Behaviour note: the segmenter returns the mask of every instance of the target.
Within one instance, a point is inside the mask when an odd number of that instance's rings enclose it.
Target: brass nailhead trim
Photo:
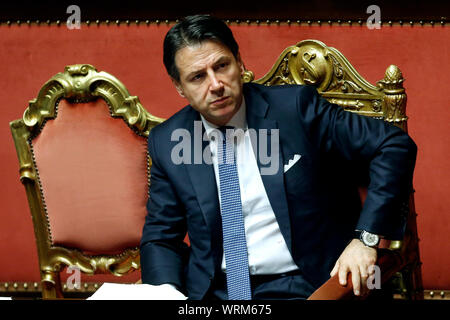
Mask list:
[[[261,21],[260,19],[252,20],[247,19],[243,20],[237,19],[233,20],[227,19],[224,21],[228,24],[235,24],[240,25],[244,23],[248,25],[254,24],[259,25],[262,23],[269,25],[274,24],[278,25],[285,24],[290,25],[294,22],[289,19],[285,20],[274,19],[276,20],[268,19]],[[157,20],[132,20],[134,21],[128,20],[116,20],[113,22],[117,25],[125,24],[128,25],[133,24],[140,25],[142,22],[148,25],[153,24],[159,25],[160,23],[171,24],[178,22],[179,20],[172,21],[167,19],[163,20],[155,19]],[[334,21],[328,20],[325,22],[330,25],[336,24],[341,25],[350,25],[357,24],[361,26],[365,25],[364,21],[360,19],[343,21],[339,19]],[[437,24],[447,25],[447,21],[443,20],[437,22],[433,20],[428,21],[421,20],[417,21],[408,21],[409,25],[422,25],[420,26],[429,25],[433,26]],[[312,21],[314,20],[301,20],[299,19],[294,21],[298,24],[317,25],[321,26],[324,22],[321,20]],[[397,24],[402,26],[406,23],[402,20],[396,21],[388,20],[390,21],[378,21],[382,25],[387,25],[391,26]],[[21,20],[13,21],[0,22],[1,23],[5,23],[9,26],[15,24],[20,25],[24,23]],[[98,19],[94,21],[96,25],[104,24],[110,24],[111,20],[106,20],[102,21]],[[49,19],[44,22],[49,25],[54,23],[58,25],[62,24],[63,22],[59,20],[52,22]],[[81,23],[90,26],[93,22],[93,21],[87,20]],[[31,25],[32,21],[26,19],[26,24]],[[33,22],[38,25],[42,22],[37,20]]]
[[[425,299],[434,300],[450,300],[450,290],[424,290],[424,297]]]
[[[239,25],[244,21],[247,25],[254,24],[259,25],[262,21],[268,25],[275,23],[276,25],[283,24],[290,25],[293,21],[289,19],[283,20],[276,19],[267,19],[263,20],[257,19],[253,20],[249,19],[223,19],[228,24],[234,23]],[[413,20],[408,21],[409,25],[429,25],[434,26],[435,24],[439,24],[443,26],[447,25],[446,18],[442,17],[440,21],[430,20],[426,21],[422,19],[413,21]],[[148,25],[153,24],[159,24],[162,22],[169,24],[177,23],[179,19],[172,20],[166,19],[159,19],[151,20],[147,19],[143,20],[137,19],[132,21],[137,25],[139,25],[143,22]],[[25,22],[28,26],[35,22],[36,25],[40,25],[42,21],[38,19],[33,21],[29,19],[25,20],[19,20],[14,21],[10,20],[0,21],[0,25],[5,24],[9,26],[16,24],[19,26]],[[350,25],[356,23],[363,27],[365,21],[361,19],[357,19],[344,21],[339,19],[335,20],[327,20],[328,25],[339,24],[337,25],[346,24]],[[379,21],[380,24],[386,24],[390,25],[398,24],[402,26],[405,22],[401,20],[396,21],[390,20],[385,22]],[[315,21],[309,20],[303,20],[303,23],[310,25],[320,25],[324,22],[320,19]],[[66,21],[58,20],[53,21],[48,19],[43,22],[48,25],[56,24],[57,25],[64,24]],[[113,21],[117,26],[123,23],[130,25],[132,20],[128,19],[122,20],[117,19]],[[95,19],[95,23],[99,25],[104,23],[108,25],[111,21],[109,19],[103,20]],[[81,22],[89,26],[94,21],[86,20]],[[295,20],[297,24],[301,24],[302,20],[299,19]]]
[[[31,293],[33,292],[40,293],[42,288],[39,282],[21,282],[17,281],[11,282],[0,282],[0,293],[9,293],[17,295],[23,292],[27,292]],[[423,290],[424,298],[430,300],[450,300],[450,290],[440,290]],[[94,292],[99,288],[102,283],[93,283],[83,282],[79,288],[75,287],[72,289],[68,289],[66,284],[63,284],[64,292]],[[396,299],[403,299],[398,295]]]
[[[42,287],[39,282],[20,282],[16,281],[14,282],[3,282],[5,283],[0,282],[0,293],[10,293],[16,295],[22,292],[34,293],[41,293]],[[69,289],[66,284],[63,284],[63,292],[93,292],[97,290],[103,283],[90,283],[84,282],[86,283],[82,283],[81,287],[74,287],[73,289]]]

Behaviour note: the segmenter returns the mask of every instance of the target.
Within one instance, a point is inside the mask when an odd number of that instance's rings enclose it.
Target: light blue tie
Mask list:
[[[222,127],[218,129],[222,132],[222,145],[218,142],[218,151],[217,155],[219,172],[222,222],[224,251],[226,263],[226,273],[228,296],[229,300],[251,300],[251,288],[249,274],[249,269],[245,233],[244,222],[240,192],[239,179],[235,160],[232,127]]]

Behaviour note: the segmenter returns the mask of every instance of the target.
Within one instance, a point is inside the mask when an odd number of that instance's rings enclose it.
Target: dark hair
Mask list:
[[[227,47],[231,51],[235,58],[237,58],[239,50],[238,45],[229,27],[220,19],[207,15],[194,15],[186,17],[170,29],[166,35],[164,41],[164,46],[163,61],[167,71],[170,76],[178,81],[180,80],[180,75],[175,63],[175,58],[176,52],[184,47],[201,43],[206,40],[218,41]]]

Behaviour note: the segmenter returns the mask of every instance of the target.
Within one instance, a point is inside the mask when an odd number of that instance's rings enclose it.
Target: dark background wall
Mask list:
[[[127,19],[132,21],[136,19],[169,19],[174,20],[189,14],[207,13],[212,14],[224,19],[293,19],[332,20],[367,19],[366,9],[370,5],[378,5],[382,10],[382,21],[397,20],[410,21],[430,20],[439,21],[443,18],[448,19],[450,5],[445,1],[395,0],[397,1],[355,0],[338,1],[326,0],[319,1],[315,0],[306,1],[302,0],[289,1],[285,0],[259,0],[239,1],[235,0],[221,1],[200,0],[184,1],[145,1],[131,0],[118,2],[101,0],[97,1],[27,1],[20,0],[16,1],[5,1],[0,4],[1,19],[9,20],[41,19],[41,21],[63,19],[68,5],[77,4],[83,9],[83,19],[94,21],[98,19],[104,20]]]

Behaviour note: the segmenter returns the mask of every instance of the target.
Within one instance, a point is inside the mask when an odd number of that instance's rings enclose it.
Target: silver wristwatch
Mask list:
[[[377,247],[380,241],[380,237],[377,235],[364,230],[360,232],[359,239],[362,241],[365,246],[374,248]]]

